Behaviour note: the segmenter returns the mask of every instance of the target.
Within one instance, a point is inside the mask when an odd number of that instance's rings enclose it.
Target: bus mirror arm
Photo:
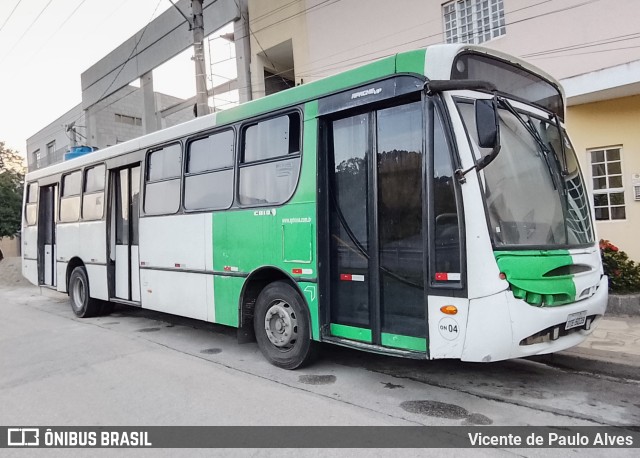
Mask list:
[[[492,148],[492,151],[478,160],[473,166],[465,170],[459,169],[455,170],[455,175],[461,183],[466,182],[465,175],[472,170],[480,171],[489,165],[497,156],[501,150],[498,108],[498,95],[494,93],[493,99],[479,99],[475,101],[475,113],[478,141],[478,145],[482,148]]]

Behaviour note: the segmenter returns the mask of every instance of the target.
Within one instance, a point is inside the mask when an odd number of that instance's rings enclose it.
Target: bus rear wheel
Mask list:
[[[95,316],[99,314],[101,310],[101,304],[99,300],[91,298],[89,292],[89,282],[85,267],[80,266],[75,268],[72,272],[69,281],[69,294],[71,307],[75,315],[81,318],[86,318]]]
[[[259,348],[267,360],[275,366],[290,370],[298,368],[309,362],[315,352],[314,343],[311,339],[309,318],[304,300],[294,288],[285,282],[274,282],[265,287],[259,295],[256,304],[254,314],[254,329]]]

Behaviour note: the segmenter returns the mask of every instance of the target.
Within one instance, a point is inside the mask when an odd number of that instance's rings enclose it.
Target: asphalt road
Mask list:
[[[65,295],[29,287],[2,287],[0,296],[0,425],[295,425],[516,425],[611,425],[636,426],[640,424],[640,381],[554,367],[537,362],[522,360],[475,365],[456,361],[415,361],[379,356],[333,346],[324,346],[320,359],[312,366],[292,372],[273,367],[264,360],[255,343],[238,344],[233,329],[139,309],[118,306],[110,316],[79,320],[73,315]],[[543,450],[517,450],[520,456],[544,456]],[[615,455],[627,456],[628,450],[616,450]],[[591,449],[591,456],[602,455]]]

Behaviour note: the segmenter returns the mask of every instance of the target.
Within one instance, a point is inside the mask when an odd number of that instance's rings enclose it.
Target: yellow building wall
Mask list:
[[[632,175],[640,172],[640,95],[567,107],[567,127],[582,166],[589,190],[592,191],[592,178],[589,150],[604,147],[621,146],[622,172],[625,191],[626,220],[600,221],[596,223],[597,237],[607,239],[628,253],[633,260],[640,261],[640,201],[634,201],[632,182]]]

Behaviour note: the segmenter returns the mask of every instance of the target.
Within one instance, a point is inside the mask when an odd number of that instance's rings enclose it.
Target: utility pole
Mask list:
[[[203,11],[203,0],[192,0],[191,4],[193,19],[192,25],[194,44],[194,56],[196,79],[196,113],[197,117],[209,114],[208,98],[206,77],[204,47],[203,44],[204,36]]]
[[[66,131],[71,134],[70,135],[69,137],[70,141],[70,148],[77,146],[77,139],[76,132],[75,121],[65,126],[66,127]]]

